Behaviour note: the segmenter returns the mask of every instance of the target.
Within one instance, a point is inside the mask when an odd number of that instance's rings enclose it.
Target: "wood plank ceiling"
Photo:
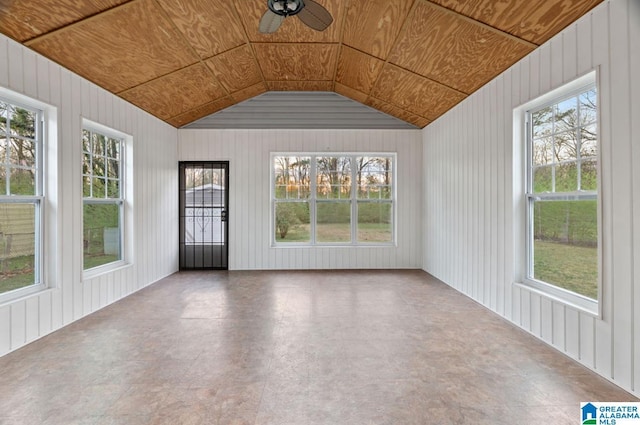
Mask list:
[[[174,126],[179,127],[267,91],[333,91],[422,128],[428,124],[602,1],[598,0],[318,0],[334,16],[334,23],[323,33],[306,28],[296,17],[287,18],[276,33],[267,35],[258,33],[258,21],[266,9],[266,0],[215,1],[211,0],[28,0],[0,1],[0,31],[5,34]]]

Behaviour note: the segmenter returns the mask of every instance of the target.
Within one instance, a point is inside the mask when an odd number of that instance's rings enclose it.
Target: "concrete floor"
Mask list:
[[[0,424],[210,424],[344,425],[390,424],[579,424],[581,401],[638,401],[630,395],[421,271],[326,271],[314,272],[181,272],[0,359]]]

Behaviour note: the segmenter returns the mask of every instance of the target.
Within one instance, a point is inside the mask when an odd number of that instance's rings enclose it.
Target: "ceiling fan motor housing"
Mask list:
[[[303,9],[305,5],[303,0],[268,0],[268,8],[276,14],[283,16],[292,16],[297,14]]]

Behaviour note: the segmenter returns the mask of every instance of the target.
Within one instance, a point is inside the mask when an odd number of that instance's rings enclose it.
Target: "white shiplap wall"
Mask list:
[[[424,269],[624,388],[640,396],[640,166],[640,2],[636,0],[611,0],[603,3],[481,89],[424,130]],[[599,68],[601,166],[603,316],[602,320],[513,284],[517,279],[519,258],[514,258],[518,229],[514,195],[520,169],[513,159],[513,109],[595,68]]]
[[[52,252],[57,251],[49,280],[53,287],[40,293],[0,305],[0,355],[16,349],[162,278],[177,270],[177,130],[128,103],[0,34],[0,86],[55,107],[57,112],[58,171],[55,182],[48,182],[57,193],[57,220],[50,231],[56,240],[50,240],[45,257],[51,258]],[[83,117],[133,136],[133,199],[129,199],[134,215],[129,266],[82,281],[81,123]]]
[[[422,243],[420,236],[421,222],[421,203],[422,157],[421,134],[420,130],[179,130],[179,160],[230,160],[229,268],[237,270],[256,269],[338,269],[361,268],[420,268],[422,259],[421,253]],[[270,242],[270,152],[397,152],[398,226],[397,247],[340,247],[272,248]]]

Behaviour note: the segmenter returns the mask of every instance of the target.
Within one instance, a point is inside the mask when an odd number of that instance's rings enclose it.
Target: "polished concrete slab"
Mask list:
[[[0,359],[0,424],[220,424],[231,425],[504,424],[579,424],[580,401],[638,401],[631,395],[421,271],[314,271],[310,272],[185,272],[177,274]]]

